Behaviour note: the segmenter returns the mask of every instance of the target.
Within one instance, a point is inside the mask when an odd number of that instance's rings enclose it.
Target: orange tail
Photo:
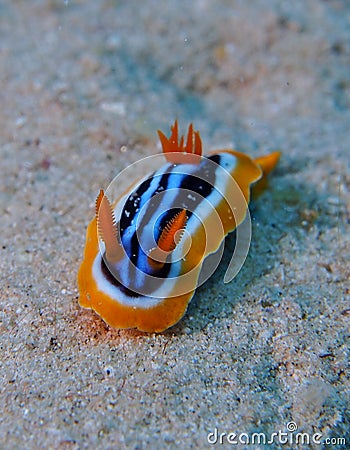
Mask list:
[[[268,178],[267,180],[268,175],[274,168],[277,164],[280,158],[281,152],[277,151],[264,156],[254,159],[254,162],[261,168],[263,173],[261,178],[253,187],[252,192],[253,196],[259,195],[266,187],[268,183]]]

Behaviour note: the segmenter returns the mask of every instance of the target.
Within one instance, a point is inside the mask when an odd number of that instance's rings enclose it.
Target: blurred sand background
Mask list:
[[[1,250],[0,332],[1,336],[0,449],[121,449],[210,448],[206,435],[216,429],[228,433],[277,432],[293,420],[301,431],[332,438],[345,437],[350,447],[349,390],[349,182],[350,104],[350,5],[347,0],[195,1],[67,1],[22,0],[0,2],[1,126],[0,168]],[[178,117],[183,132],[191,120],[201,133],[205,151],[230,145],[255,157],[280,148],[284,154],[266,192],[252,205],[253,235],[250,253],[241,272],[229,285],[222,282],[235,239],[228,238],[224,260],[212,278],[198,290],[182,322],[162,334],[112,330],[92,312],[78,307],[76,275],[82,257],[86,227],[94,212],[94,201],[100,187],[105,187],[127,164],[159,151],[156,129],[165,130]],[[225,444],[218,448],[247,448]],[[265,448],[282,448],[277,444]]]

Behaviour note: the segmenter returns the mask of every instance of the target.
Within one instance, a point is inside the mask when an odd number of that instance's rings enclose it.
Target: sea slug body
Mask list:
[[[81,306],[92,309],[113,327],[120,329],[133,328],[149,332],[160,332],[172,326],[182,318],[192,297],[201,280],[203,263],[209,255],[213,255],[220,247],[226,235],[235,229],[245,218],[252,184],[264,179],[277,163],[281,153],[276,152],[254,159],[240,152],[226,149],[215,151],[206,156],[202,156],[202,144],[200,134],[190,125],[185,143],[184,137],[178,135],[178,124],[175,120],[169,139],[158,130],[165,161],[162,166],[149,175],[133,183],[128,191],[111,203],[106,193],[101,190],[96,201],[96,213],[87,230],[84,257],[78,273],[79,301]]]

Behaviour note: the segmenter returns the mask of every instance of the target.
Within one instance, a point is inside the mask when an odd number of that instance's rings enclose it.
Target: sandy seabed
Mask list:
[[[169,1],[92,1],[3,1],[0,6],[1,122],[0,174],[1,250],[0,330],[1,334],[0,449],[123,449],[214,448],[215,433],[235,433],[243,436],[241,445],[230,443],[224,435],[219,448],[247,448],[244,442],[255,432],[269,436],[295,423],[299,432],[322,435],[323,445],[309,444],[305,448],[350,448],[349,390],[349,262],[350,6],[348,1],[219,0]],[[280,148],[283,156],[264,194],[252,204],[253,233],[250,253],[241,271],[229,285],[222,282],[234,238],[226,240],[227,251],[215,275],[197,291],[182,322],[162,334],[112,330],[91,311],[79,308],[76,276],[83,252],[86,227],[94,212],[94,200],[100,187],[105,187],[126,165],[159,151],[156,129],[166,130],[176,117],[184,131],[191,120],[200,131],[206,150],[230,145],[255,157]],[[276,440],[265,448],[304,448],[296,443],[284,445]]]

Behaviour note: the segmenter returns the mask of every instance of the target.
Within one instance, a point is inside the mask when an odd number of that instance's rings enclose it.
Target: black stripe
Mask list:
[[[122,212],[120,224],[120,233],[122,238],[126,229],[129,227],[136,214],[136,210],[140,207],[141,196],[149,189],[150,185],[154,178],[154,174],[153,174],[139,186],[137,190],[130,195],[126,202]],[[136,231],[135,231],[130,239],[131,249],[130,254],[127,255],[136,267],[139,256],[140,247]],[[158,176],[159,181],[155,190],[151,193],[150,198],[154,197],[157,194],[167,189],[170,174],[168,171],[163,174]]]
[[[117,280],[113,275],[106,264],[104,258],[101,258],[101,269],[102,273],[108,282],[114,286],[119,289],[126,295],[130,297],[139,297],[142,295],[126,287]]]
[[[178,171],[182,166],[173,166],[171,176],[174,177],[178,176],[183,178],[179,187],[179,192],[172,203],[168,205],[168,209],[161,215],[156,224],[154,231],[154,237],[156,242],[158,242],[161,233],[168,223],[172,220],[174,216],[180,212],[183,208],[187,210],[187,218],[190,218],[194,209],[199,205],[203,197],[206,198],[210,195],[214,188],[216,180],[216,167],[207,160],[220,164],[220,155],[213,155],[213,156],[203,159],[199,165],[197,170],[192,174],[185,175]],[[188,192],[192,193],[192,197],[196,198],[196,194],[198,194],[198,198],[194,199],[188,199]]]
[[[134,291],[132,288],[132,281],[129,287],[124,286],[118,279],[113,276],[113,274],[107,265],[104,258],[101,258],[101,272],[108,282],[121,291],[127,296],[137,298],[141,297],[152,296],[152,292],[160,287],[160,286],[168,276],[170,270],[171,264],[169,263],[165,263],[162,269],[157,273],[152,275],[157,278],[158,280],[153,278],[147,281],[146,278],[146,284],[144,287],[144,295]]]
[[[122,237],[125,230],[130,226],[132,221],[136,214],[136,210],[138,209],[140,204],[141,198],[145,192],[149,189],[151,183],[154,177],[154,173],[146,180],[130,195],[126,201],[121,214],[120,223],[120,232]],[[170,174],[171,173],[167,172],[162,175],[159,175],[160,180],[159,181],[157,187],[151,195],[150,198],[158,193],[163,191],[167,189],[168,181]]]

